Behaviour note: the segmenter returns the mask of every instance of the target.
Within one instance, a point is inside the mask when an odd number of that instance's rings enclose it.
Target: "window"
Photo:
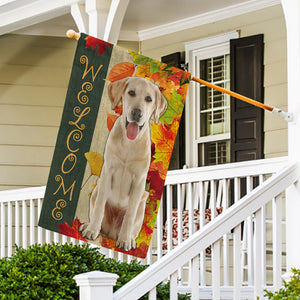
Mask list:
[[[230,96],[197,83],[192,83],[187,104],[187,113],[186,117],[188,130],[186,131],[188,148],[187,151],[187,162],[189,167],[204,166],[226,163],[230,162]],[[186,44],[187,61],[189,62],[190,72],[196,76],[226,89],[230,89],[230,66],[229,43],[230,39],[238,38],[238,32],[231,32],[226,34],[189,43]]]
[[[198,165],[202,166],[226,163],[230,161],[230,145],[229,141],[230,125],[230,98],[229,96],[211,88],[209,88],[204,85],[200,85],[200,106],[199,110],[200,126],[198,130],[200,134],[198,138]],[[230,87],[230,58],[228,53],[227,55],[218,56],[202,60],[200,60],[200,78],[227,89]],[[210,141],[208,143],[207,141],[208,136]]]

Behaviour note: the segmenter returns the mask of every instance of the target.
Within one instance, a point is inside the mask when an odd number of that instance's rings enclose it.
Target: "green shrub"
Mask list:
[[[300,300],[300,270],[294,269],[292,269],[293,275],[291,279],[288,283],[284,281],[284,287],[274,293],[266,290],[266,294],[263,296],[267,296],[269,300],[279,300],[283,299],[292,300]]]
[[[23,299],[33,300],[37,299],[42,300],[46,300],[50,299],[59,300],[69,299],[71,300],[78,299],[79,291],[73,278],[75,275],[96,270],[118,274],[119,278],[115,287],[115,291],[148,267],[134,261],[130,263],[124,263],[118,262],[112,259],[106,259],[104,255],[100,254],[97,248],[92,248],[87,244],[81,246],[69,244],[60,245],[56,244],[45,244],[43,245],[34,245],[26,249],[16,247],[16,253],[10,257],[0,259],[0,299],[6,300]],[[168,285],[160,284],[157,290],[158,292],[157,299],[169,299]],[[179,299],[189,299],[188,295],[179,295]],[[148,299],[145,295],[142,299]]]

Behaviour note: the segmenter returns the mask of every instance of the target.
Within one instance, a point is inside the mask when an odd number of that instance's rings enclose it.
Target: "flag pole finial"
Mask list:
[[[78,32],[73,31],[75,30],[69,29],[66,33],[67,37],[70,38],[76,38],[74,39],[79,40],[80,36],[80,33]]]

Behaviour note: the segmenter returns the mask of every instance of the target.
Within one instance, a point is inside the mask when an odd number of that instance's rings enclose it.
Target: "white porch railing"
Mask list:
[[[147,257],[142,263],[152,264],[168,255],[174,247],[176,234],[176,242],[181,245],[187,232],[192,233],[200,226],[198,233],[207,228],[208,215],[204,208],[210,209],[212,222],[208,225],[215,224],[216,214],[216,209],[222,206],[222,218],[227,215],[226,211],[232,208],[232,204],[240,203],[239,199],[246,194],[251,194],[251,190],[256,186],[264,184],[265,179],[277,172],[287,163],[287,157],[252,161],[215,166],[172,171],[168,172],[163,202],[159,211],[155,230]],[[195,279],[193,272],[199,267],[200,271],[199,276],[200,298],[203,299],[212,292],[211,286],[215,284],[215,277],[211,274],[219,268],[222,298],[232,299],[232,291],[235,275],[234,270],[239,266],[240,270],[240,283],[242,294],[242,300],[250,295],[254,284],[255,250],[254,219],[252,213],[249,213],[234,230],[228,229],[221,238],[208,249],[209,245],[199,250],[199,261],[192,260],[178,267],[178,290],[182,292],[187,291],[194,285]],[[45,187],[0,192],[0,257],[12,255],[14,248],[14,244],[25,247],[35,243],[56,242],[79,242],[38,227],[37,222]],[[275,228],[280,235],[282,222],[276,222],[281,218],[284,222],[284,217],[277,208],[284,200],[284,188],[282,188],[282,196],[273,200],[261,208],[262,219],[263,259],[266,266],[262,272],[262,285],[274,286],[274,269],[282,270],[272,263],[272,257],[276,256],[281,257],[282,252],[275,249],[274,245],[280,244],[280,248],[284,247],[284,237],[279,239]],[[133,258],[110,250],[105,252],[110,257],[123,261],[129,261]],[[177,230],[173,230],[175,226],[172,222],[177,221]],[[187,227],[183,226],[183,221],[187,221]],[[183,220],[185,214],[189,215],[187,219]],[[221,257],[215,255],[221,251]],[[235,265],[238,260],[240,265]],[[243,232],[239,235],[238,230]]]
[[[241,260],[240,255],[242,222],[250,217],[254,220],[253,227],[254,253],[253,276],[253,284],[249,286],[252,295],[247,299],[262,299],[265,286],[264,276],[266,248],[265,240],[264,211],[266,205],[271,200],[273,204],[273,266],[273,288],[277,289],[281,286],[282,246],[282,220],[281,216],[282,204],[282,193],[297,180],[296,164],[290,164],[248,194],[206,225],[192,236],[152,265],[112,295],[109,299],[135,300],[149,292],[149,299],[156,299],[156,285],[170,277],[170,299],[177,299],[178,287],[177,283],[178,271],[185,263],[191,262],[191,273],[193,280],[190,281],[189,291],[191,292],[191,299],[221,299],[222,288],[221,281],[221,243],[225,234],[233,230],[233,284],[229,286],[224,286],[222,290],[227,290],[228,298],[222,293],[222,299],[242,299],[241,290]],[[200,294],[201,288],[201,266],[199,271],[199,261],[201,261],[201,253],[210,245],[212,245],[212,287],[206,298],[202,298]],[[82,279],[88,278],[89,274],[75,276],[78,285],[82,286]],[[83,300],[98,299],[91,289],[90,292],[95,298],[85,297],[85,293],[81,294]],[[94,274],[96,278],[109,277],[109,274]],[[112,283],[109,287],[112,291]],[[89,288],[94,289],[90,284]],[[84,290],[86,291],[86,284]]]

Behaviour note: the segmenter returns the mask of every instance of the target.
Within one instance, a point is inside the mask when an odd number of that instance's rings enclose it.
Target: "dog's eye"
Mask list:
[[[127,93],[131,96],[135,96],[136,94],[134,90],[131,90]]]
[[[147,102],[152,102],[152,100],[150,96],[146,96],[145,99]]]

